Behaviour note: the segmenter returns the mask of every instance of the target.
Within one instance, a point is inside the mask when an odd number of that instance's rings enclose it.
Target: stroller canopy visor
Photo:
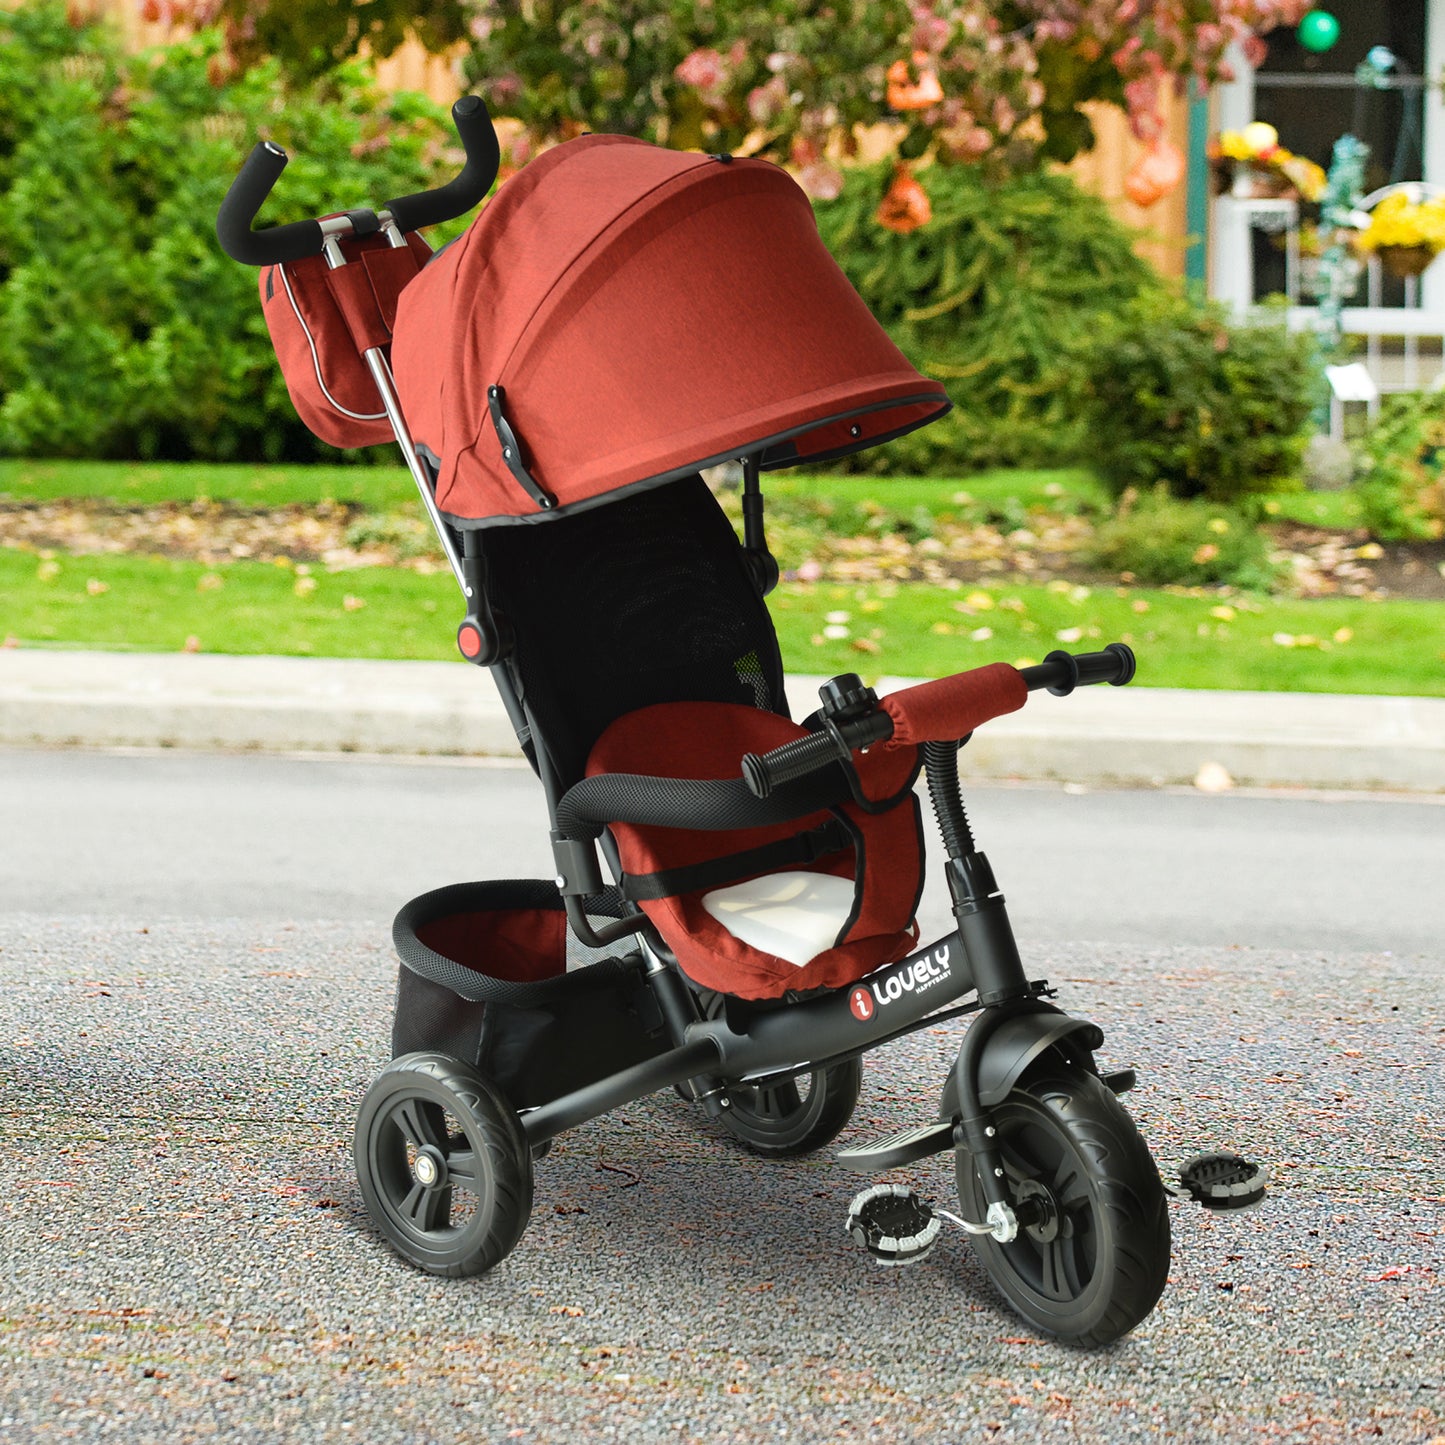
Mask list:
[[[438,255],[401,295],[391,357],[412,436],[439,459],[438,504],[452,519],[471,525],[540,519],[635,486],[657,484],[728,458],[759,451],[763,468],[836,457],[898,435],[942,415],[950,406],[942,385],[922,377],[892,343],[824,248],[805,194],[782,169],[768,162],[675,152],[623,137],[589,136],[555,147],[508,181],[463,237]],[[504,456],[495,410],[509,429],[530,486]]]

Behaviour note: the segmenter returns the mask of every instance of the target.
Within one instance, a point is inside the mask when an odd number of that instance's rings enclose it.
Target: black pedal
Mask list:
[[[1100,1075],[1100,1080],[1115,1096],[1120,1095],[1134,1088],[1137,1082],[1137,1075],[1134,1069],[1123,1069]]]
[[[954,1122],[946,1121],[907,1129],[868,1144],[839,1151],[836,1156],[839,1163],[850,1170],[871,1174],[908,1164],[953,1147]]]
[[[1250,1162],[1232,1152],[1200,1153],[1187,1161],[1179,1170],[1180,1183],[1191,1198],[1208,1209],[1216,1211],[1242,1210],[1259,1203],[1266,1196],[1267,1172],[1262,1166]]]
[[[845,1230],[881,1264],[893,1266],[917,1262],[930,1252],[941,1228],[939,1219],[930,1206],[914,1192],[901,1185],[878,1185],[862,1192],[852,1200]]]

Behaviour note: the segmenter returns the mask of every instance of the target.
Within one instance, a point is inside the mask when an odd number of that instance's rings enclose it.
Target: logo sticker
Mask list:
[[[924,953],[906,966],[899,965],[882,980],[873,982],[870,988],[858,987],[850,994],[849,1004],[853,1015],[862,1022],[868,1022],[879,1009],[899,999],[906,993],[921,993],[948,979],[951,975],[951,957],[949,945],[945,944],[933,950],[932,954]]]

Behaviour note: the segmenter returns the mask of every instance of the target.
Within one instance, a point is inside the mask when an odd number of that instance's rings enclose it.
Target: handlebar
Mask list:
[[[271,141],[257,143],[228,191],[217,216],[216,231],[222,250],[232,259],[247,265],[261,266],[299,260],[322,252],[328,234],[366,235],[379,230],[387,214],[400,232],[412,231],[463,215],[485,197],[496,177],[501,155],[495,131],[483,100],[470,95],[457,100],[451,114],[467,158],[462,173],[443,186],[390,201],[383,208],[382,217],[367,209],[347,212],[341,222],[307,220],[253,232],[253,222],[289,161],[286,151]]]
[[[858,719],[825,726],[825,730],[784,744],[761,755],[749,753],[742,758],[742,774],[751,792],[758,798],[767,798],[774,788],[819,770],[832,763],[847,760],[852,751],[889,738],[893,732],[893,722],[887,713],[875,712]]]
[[[824,730],[784,744],[761,755],[750,753],[742,758],[742,775],[754,797],[766,798],[775,787],[850,758],[852,751],[893,737],[894,723],[888,714],[876,708],[860,717],[824,724]],[[1101,652],[1074,655],[1061,651],[1051,652],[1041,664],[1020,669],[1020,675],[1030,691],[1045,687],[1056,696],[1067,696],[1077,686],[1106,682],[1113,686],[1123,686],[1135,676],[1136,662],[1132,649],[1121,643],[1110,643]]]
[[[1042,664],[1024,668],[1019,671],[1030,691],[1045,687],[1055,696],[1067,696],[1078,686],[1105,682],[1112,686],[1123,686],[1133,679],[1136,669],[1135,654],[1125,643],[1109,643],[1103,651],[1087,654],[1072,655],[1060,650],[1049,653]]]
[[[413,194],[386,202],[384,208],[402,232],[415,231],[465,214],[484,199],[496,178],[500,162],[500,149],[495,129],[483,100],[477,96],[464,96],[455,103],[450,114],[466,154],[465,167],[453,180],[438,188]]]

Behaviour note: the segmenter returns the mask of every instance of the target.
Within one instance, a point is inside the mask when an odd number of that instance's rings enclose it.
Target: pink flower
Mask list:
[[[754,88],[748,95],[747,106],[750,119],[757,125],[767,125],[782,111],[787,98],[787,88],[781,78],[776,76],[764,85]]]
[[[700,47],[692,52],[675,68],[674,75],[678,80],[703,92],[715,91],[721,86],[724,76],[722,58],[718,52],[710,48]]]
[[[799,185],[811,199],[829,201],[837,199],[843,189],[843,175],[838,169],[822,161],[816,161],[803,169],[798,176]]]

